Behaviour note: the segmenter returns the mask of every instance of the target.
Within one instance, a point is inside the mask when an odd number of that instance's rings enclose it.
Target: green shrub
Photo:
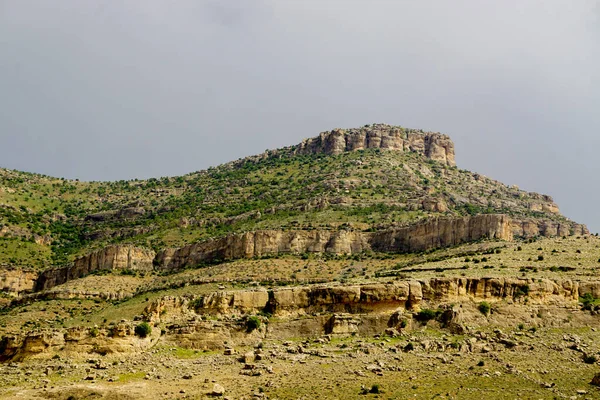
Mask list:
[[[515,297],[519,297],[526,296],[529,294],[530,287],[526,284],[527,285],[520,286],[516,289],[515,293]]]
[[[149,335],[151,334],[152,330],[151,326],[146,322],[141,323],[135,327],[135,334],[141,338],[145,338]]]
[[[380,388],[378,384],[373,384],[369,392],[373,394],[379,394],[380,392]]]
[[[246,323],[246,331],[249,333],[255,330],[260,328],[261,323],[260,319],[256,316],[251,316],[247,318]]]
[[[97,337],[99,333],[99,329],[96,327],[92,327],[90,330],[90,334],[93,338]]]
[[[594,306],[600,303],[600,299],[596,298],[590,293],[586,293],[585,295],[579,298],[580,301],[583,305],[583,309],[586,310],[591,310],[595,307]]]
[[[594,355],[584,355],[583,359],[584,363],[589,364],[595,364],[597,361],[597,357]]]
[[[490,312],[491,308],[490,304],[484,301],[485,302],[481,302],[478,306],[479,311],[483,314],[487,316]]]
[[[414,318],[423,323],[429,322],[428,321],[436,319],[440,313],[440,312],[435,310],[429,309],[424,309],[417,313],[416,317]]]

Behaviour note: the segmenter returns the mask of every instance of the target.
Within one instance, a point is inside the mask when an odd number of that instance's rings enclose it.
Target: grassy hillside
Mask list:
[[[415,153],[370,149],[336,155],[302,155],[282,154],[251,158],[179,177],[110,182],[80,182],[9,170],[0,170],[0,263],[38,268],[64,264],[77,255],[109,243],[128,242],[157,249],[184,244],[241,231],[272,228],[295,229],[334,228],[346,224],[365,230],[376,230],[396,224],[404,224],[435,215],[462,215],[486,213],[504,213],[512,215],[541,217],[559,220],[564,218],[548,209],[551,199],[546,196],[525,192],[479,175],[442,164]]]

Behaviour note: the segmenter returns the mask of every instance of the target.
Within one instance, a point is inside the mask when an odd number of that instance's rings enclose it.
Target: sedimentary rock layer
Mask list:
[[[499,307],[510,305],[522,309],[524,315],[531,315],[533,307],[551,308],[555,312],[576,310],[578,298],[587,292],[600,297],[600,281],[583,282],[568,280],[497,278],[439,278],[353,285],[321,285],[215,292],[199,296],[165,296],[150,303],[141,316],[150,323],[163,323],[164,333],[155,328],[150,338],[142,339],[134,336],[135,323],[124,321],[98,327],[76,327],[28,332],[0,337],[0,362],[62,351],[84,354],[94,352],[129,352],[147,349],[162,338],[173,345],[199,349],[222,349],[225,343],[247,345],[266,335],[283,339],[301,336],[310,337],[323,334],[380,333],[387,328],[403,327],[402,322],[411,324],[413,313],[425,308],[444,310],[444,324],[449,329],[464,331],[461,320],[473,324],[489,322],[474,306],[483,299]],[[277,316],[277,320],[249,334],[240,315],[267,312]],[[223,315],[217,320],[200,315]],[[476,313],[468,316],[469,309]]]
[[[341,129],[335,129],[331,131],[321,133],[319,136],[305,140],[294,149],[297,154],[309,154],[322,153],[336,155],[344,152],[375,148],[421,153],[428,158],[441,162],[450,166],[455,166],[455,155],[453,142],[447,135],[419,130],[411,130],[400,127],[381,124],[375,124],[364,128],[347,130]]]
[[[148,320],[157,321],[164,315],[177,319],[179,315],[194,312],[201,314],[231,314],[265,312],[280,316],[321,313],[353,313],[392,312],[399,309],[410,310],[418,310],[424,305],[431,306],[447,302],[459,302],[471,300],[492,300],[496,301],[508,299],[518,301],[527,298],[530,304],[550,304],[555,305],[576,303],[579,297],[589,293],[600,296],[600,281],[582,282],[570,280],[559,281],[544,279],[492,278],[434,278],[423,280],[412,280],[347,286],[330,284],[298,287],[288,287],[269,290],[265,289],[230,291],[221,291],[195,297],[180,297],[166,296],[151,303],[144,312]]]
[[[568,222],[562,223],[541,220],[517,221],[503,214],[485,214],[470,217],[454,218],[434,218],[418,224],[378,232],[310,230],[285,231],[279,230],[267,230],[237,234],[213,240],[191,244],[177,249],[166,249],[155,254],[152,250],[128,246],[111,246],[76,260],[72,266],[44,271],[36,281],[35,291],[44,290],[99,270],[124,269],[149,271],[155,269],[165,271],[174,271],[207,263],[280,254],[325,253],[350,255],[368,251],[401,253],[426,251],[432,249],[453,246],[483,239],[490,239],[510,241],[515,236],[529,237],[534,236],[578,235],[589,233],[584,226]]]
[[[30,292],[34,287],[38,274],[32,271],[26,271],[15,268],[0,270],[0,290],[14,295],[24,292]]]
[[[96,271],[105,270],[132,270],[151,271],[153,268],[153,261],[156,255],[154,251],[148,249],[127,245],[110,246],[77,259],[73,264],[67,267],[47,270],[41,273],[36,282],[35,289],[37,291],[51,288],[55,286],[84,276]]]

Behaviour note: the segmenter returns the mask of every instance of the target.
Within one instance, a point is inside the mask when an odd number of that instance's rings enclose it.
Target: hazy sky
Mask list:
[[[599,0],[412,0],[408,1],[346,0],[180,0],[176,1],[0,0],[0,166],[84,180],[111,180],[183,174],[280,146],[295,144],[302,139],[336,127],[353,127],[379,122],[444,132],[455,140],[458,166],[525,189],[553,195],[566,216],[587,224],[594,232],[600,230],[600,162],[596,156],[600,149],[600,9]]]

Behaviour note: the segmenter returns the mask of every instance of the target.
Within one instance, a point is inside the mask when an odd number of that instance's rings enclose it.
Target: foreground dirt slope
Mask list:
[[[463,304],[462,318],[469,323],[465,332],[455,333],[436,321],[411,324],[397,331],[390,328],[378,335],[352,334],[305,335],[301,338],[277,339],[277,333],[285,330],[299,332],[298,326],[307,323],[305,318],[287,322],[275,320],[245,336],[245,343],[230,341],[225,350],[213,351],[179,347],[180,340],[161,339],[145,351],[83,355],[65,353],[42,362],[37,358],[0,366],[0,396],[7,399],[28,398],[36,399],[101,398],[148,399],[152,398],[181,399],[210,398],[216,384],[223,387],[227,398],[307,399],[312,398],[402,398],[507,399],[597,398],[600,391],[590,383],[599,369],[596,362],[585,362],[598,353],[599,332],[586,326],[598,318],[572,308],[546,306],[525,308],[521,305],[497,304],[490,316],[484,317],[474,305]],[[363,395],[364,388],[370,392],[376,386],[381,393]],[[486,326],[475,328],[476,322],[485,318]]]

